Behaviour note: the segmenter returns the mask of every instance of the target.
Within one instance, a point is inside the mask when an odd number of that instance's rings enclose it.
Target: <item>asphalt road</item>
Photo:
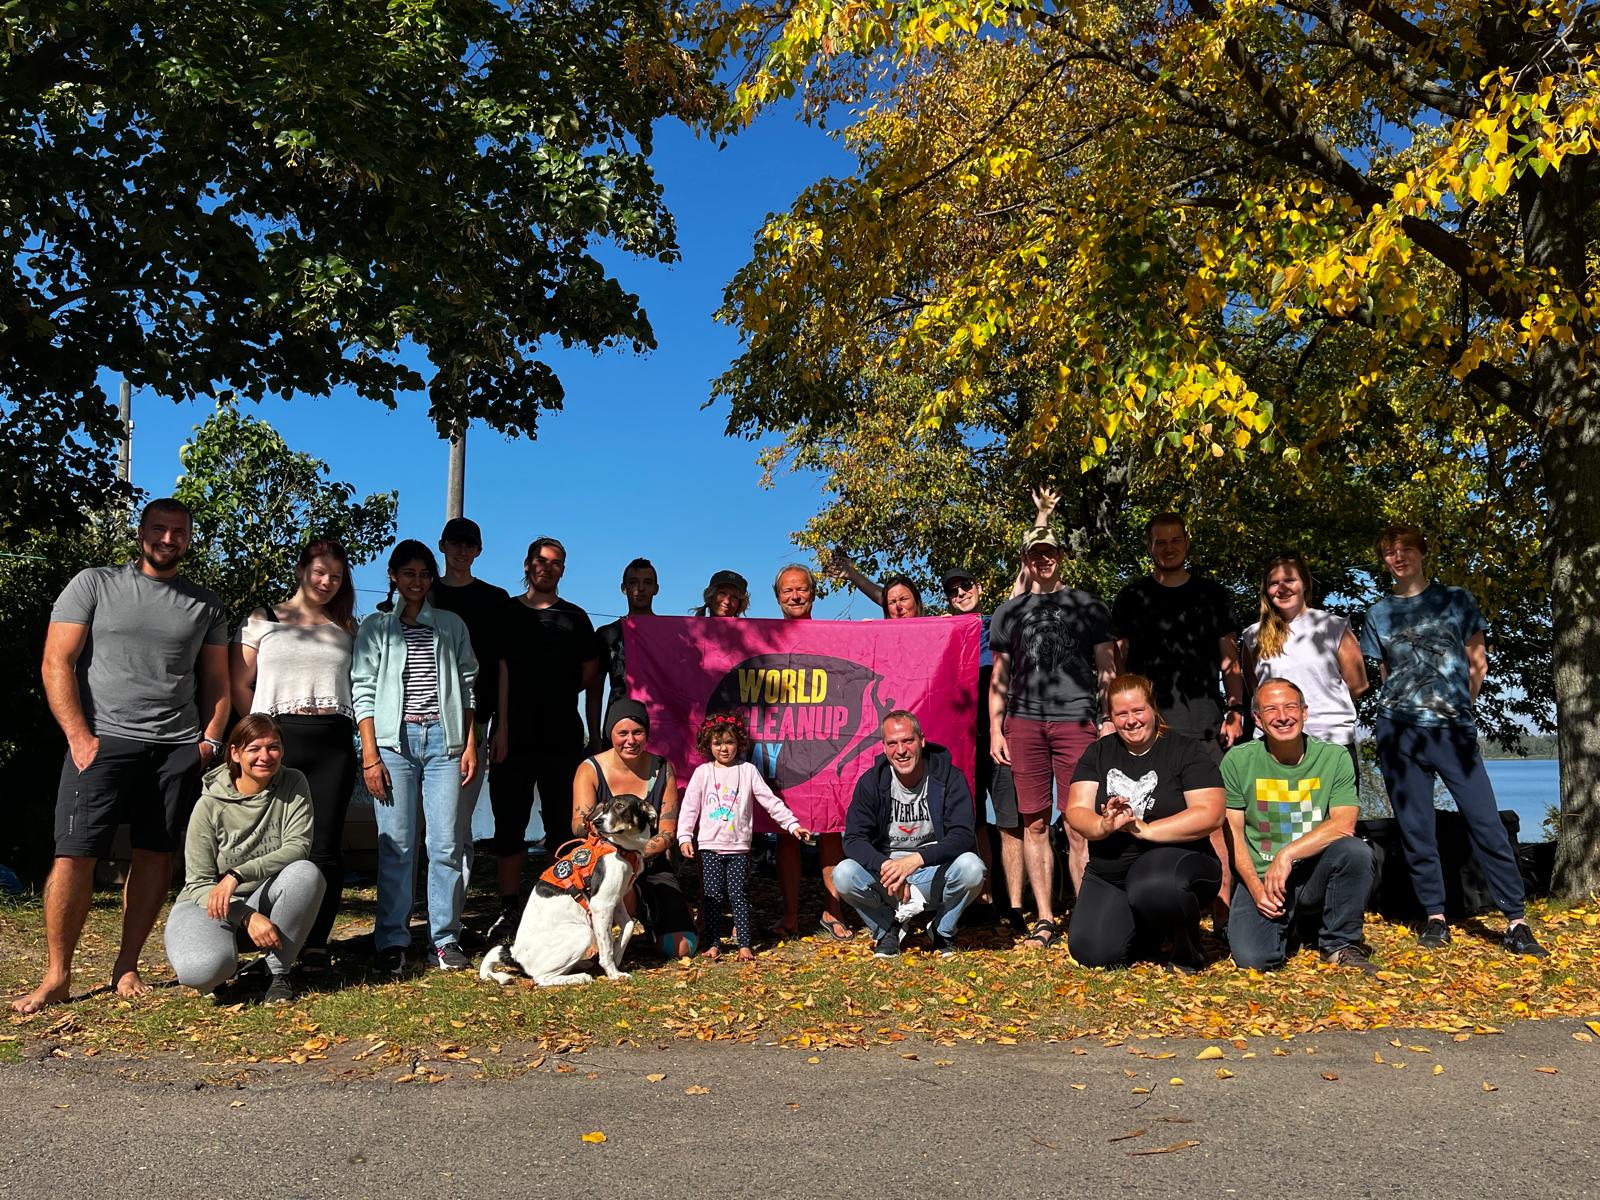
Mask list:
[[[1105,1197],[1455,1197],[1600,1195],[1595,1125],[1600,1109],[1600,1038],[1580,1042],[1581,1022],[1545,1021],[1455,1043],[1448,1035],[1399,1031],[1304,1036],[1287,1042],[1220,1043],[1225,1059],[1197,1061],[1202,1041],[941,1047],[909,1043],[890,1049],[815,1052],[767,1046],[694,1045],[596,1050],[549,1061],[518,1080],[400,1083],[342,1076],[316,1064],[272,1069],[237,1082],[215,1082],[224,1073],[180,1061],[47,1060],[0,1067],[0,1195],[194,1197],[659,1197]],[[604,1132],[604,1144],[585,1144],[583,1133]]]

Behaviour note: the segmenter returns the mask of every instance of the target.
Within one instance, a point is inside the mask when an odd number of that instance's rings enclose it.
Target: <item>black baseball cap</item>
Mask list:
[[[946,571],[942,578],[942,585],[947,590],[953,580],[966,580],[977,582],[977,575],[971,570],[964,567],[958,567]]]
[[[716,589],[724,587],[732,587],[743,593],[748,593],[748,583],[744,576],[732,570],[719,570],[712,575],[708,585],[708,589]]]
[[[447,521],[440,536],[440,541],[470,545],[482,549],[481,531],[477,523],[465,517],[455,517]]]

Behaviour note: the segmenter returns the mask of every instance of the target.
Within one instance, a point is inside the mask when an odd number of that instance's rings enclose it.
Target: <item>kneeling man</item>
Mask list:
[[[935,949],[944,956],[953,953],[953,937],[961,912],[983,886],[984,866],[975,851],[974,806],[969,787],[944,748],[926,746],[918,719],[907,710],[889,712],[881,724],[883,751],[857,783],[846,817],[843,844],[846,859],[834,868],[834,882],[841,897],[856,909],[875,938],[877,957],[898,955],[906,923],[924,911],[931,911],[930,934]]]
[[[1284,966],[1291,929],[1302,915],[1318,913],[1318,946],[1325,961],[1375,974],[1362,938],[1365,903],[1373,880],[1374,864],[1371,849],[1354,834],[1359,809],[1354,768],[1347,748],[1304,735],[1305,703],[1300,687],[1286,679],[1272,679],[1258,687],[1253,708],[1265,738],[1229,749],[1221,764],[1236,880],[1228,927],[1232,955],[1238,966],[1269,971]]]

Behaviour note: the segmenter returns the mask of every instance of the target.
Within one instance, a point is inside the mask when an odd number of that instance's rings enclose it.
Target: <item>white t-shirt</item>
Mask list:
[[[1271,679],[1286,679],[1296,684],[1305,695],[1307,710],[1305,732],[1316,738],[1348,746],[1355,744],[1357,722],[1354,702],[1338,666],[1338,649],[1351,628],[1344,617],[1322,610],[1306,608],[1291,622],[1283,651],[1269,659],[1259,656],[1259,621],[1245,629],[1243,639],[1254,663],[1256,689]]]
[[[335,713],[353,718],[350,677],[353,635],[332,622],[308,626],[279,622],[251,616],[241,625],[235,640],[258,651],[253,710],[276,716],[311,713]]]

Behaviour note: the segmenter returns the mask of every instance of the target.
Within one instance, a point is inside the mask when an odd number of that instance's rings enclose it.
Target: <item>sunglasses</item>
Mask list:
[[[955,596],[962,592],[973,590],[977,587],[976,582],[971,580],[957,580],[945,585],[944,592],[947,598]]]

